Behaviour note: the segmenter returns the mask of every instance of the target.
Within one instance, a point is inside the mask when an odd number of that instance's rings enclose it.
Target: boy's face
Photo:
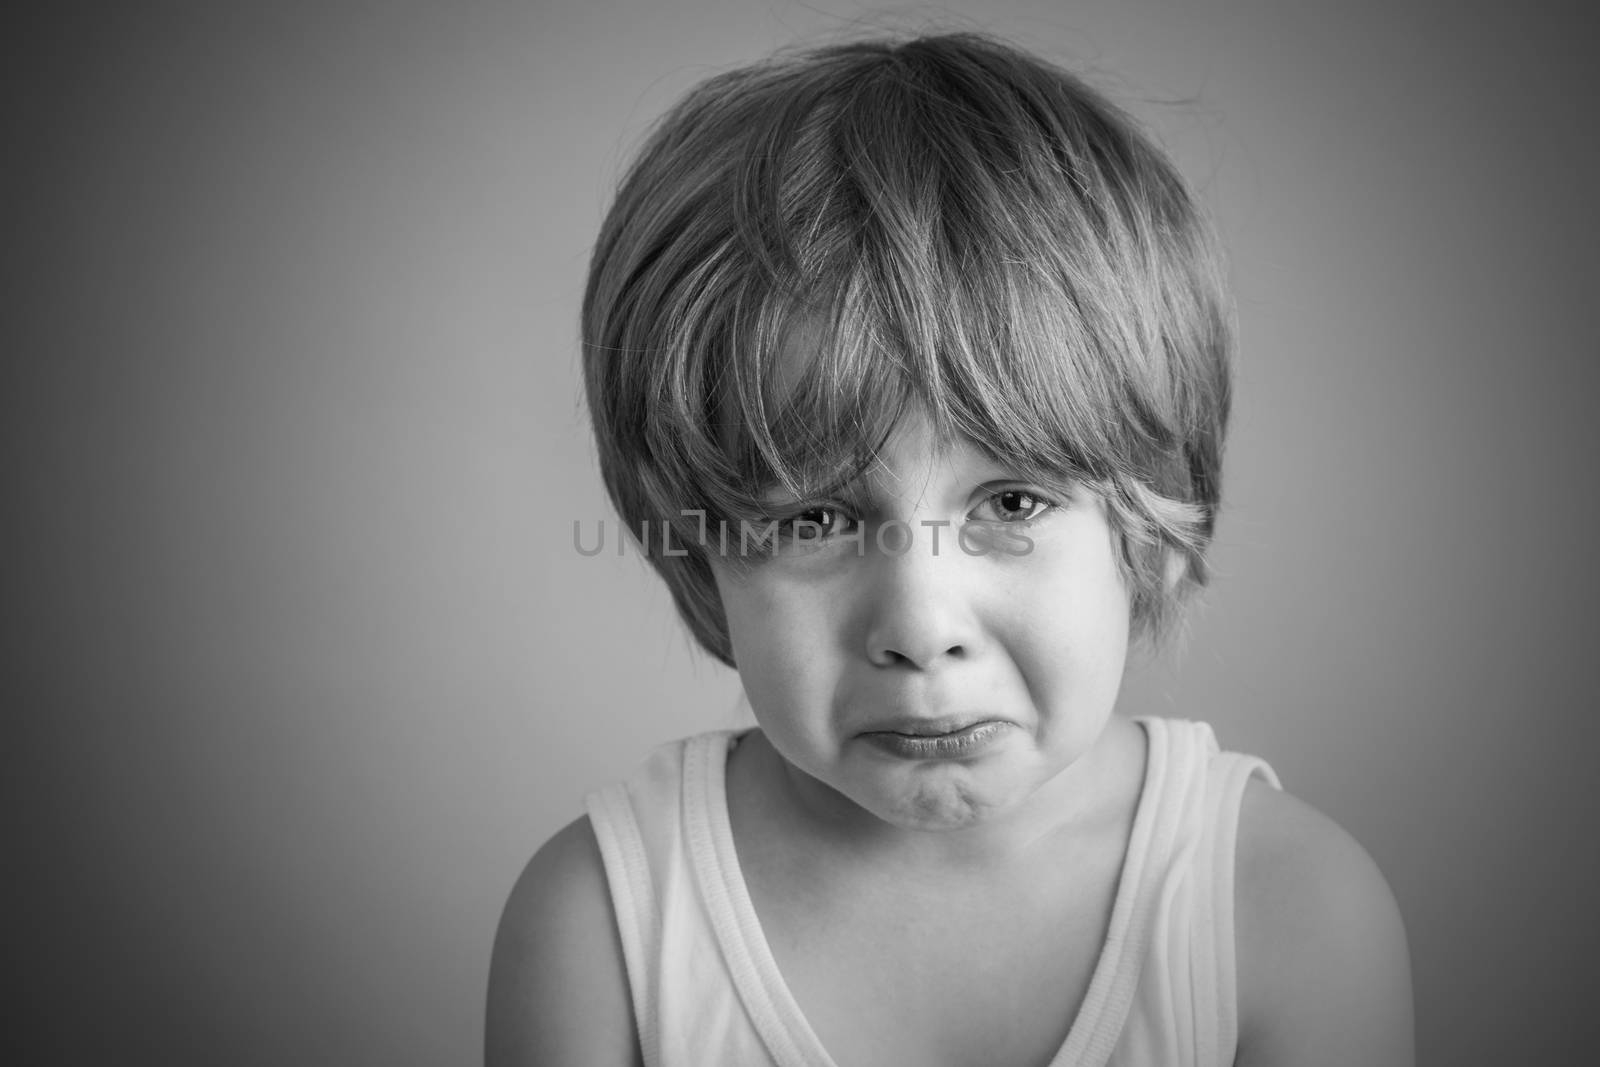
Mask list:
[[[941,450],[921,415],[903,422],[872,469],[837,501],[771,500],[773,516],[807,518],[822,528],[796,527],[813,538],[745,568],[714,565],[736,662],[755,716],[772,746],[799,774],[795,780],[903,828],[932,830],[964,827],[1024,807],[1038,789],[1091,749],[1109,720],[1120,684],[1128,642],[1129,602],[1102,504],[1087,490],[1063,500],[963,442]]]

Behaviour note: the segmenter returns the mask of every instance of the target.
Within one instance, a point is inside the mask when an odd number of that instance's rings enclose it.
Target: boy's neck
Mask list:
[[[997,868],[1027,864],[1042,850],[1056,856],[1099,839],[1101,831],[1122,832],[1130,821],[1143,785],[1146,741],[1142,727],[1115,715],[1089,752],[1041,786],[1015,808],[968,827],[937,831],[902,828],[886,821],[786,761],[757,728],[746,735],[730,764],[729,797],[758,808],[751,813],[762,823],[782,826],[785,837],[810,854],[868,860],[879,870],[899,867],[899,876],[914,880],[920,873],[942,880],[965,870],[991,877]]]

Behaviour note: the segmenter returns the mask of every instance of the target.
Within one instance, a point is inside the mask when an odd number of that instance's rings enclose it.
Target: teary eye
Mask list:
[[[813,541],[823,539],[839,531],[847,522],[839,508],[828,505],[817,505],[805,509],[792,515],[784,524],[785,533],[795,541]]]
[[[1023,489],[1007,489],[995,493],[988,497],[983,506],[992,512],[994,517],[1003,522],[1024,522],[1038,517],[1052,506],[1051,502],[1034,492]]]

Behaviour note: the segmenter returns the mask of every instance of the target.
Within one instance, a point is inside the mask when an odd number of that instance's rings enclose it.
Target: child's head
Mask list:
[[[685,555],[650,552],[697,640],[722,661],[733,661],[704,524],[735,523],[763,514],[763,495],[776,485],[798,500],[827,492],[862,472],[906,415],[920,412],[941,440],[970,442],[1044,483],[1086,486],[1101,495],[1117,544],[1135,630],[1157,632],[1187,591],[1202,583],[1219,497],[1220,457],[1229,404],[1230,307],[1209,230],[1171,163],[1119,112],[1071,75],[1001,43],[966,35],[840,45],[778,58],[709,79],[665,118],[626,177],[596,247],[582,313],[586,383],[606,485],[627,524],[672,522]]]

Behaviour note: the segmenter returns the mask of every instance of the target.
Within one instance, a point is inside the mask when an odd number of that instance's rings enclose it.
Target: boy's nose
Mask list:
[[[899,555],[883,553],[874,561],[876,574],[860,590],[868,600],[867,657],[876,666],[931,670],[947,661],[968,658],[976,651],[979,634],[963,587],[963,560],[947,552],[943,540],[936,554],[927,539],[913,539],[908,549]]]

